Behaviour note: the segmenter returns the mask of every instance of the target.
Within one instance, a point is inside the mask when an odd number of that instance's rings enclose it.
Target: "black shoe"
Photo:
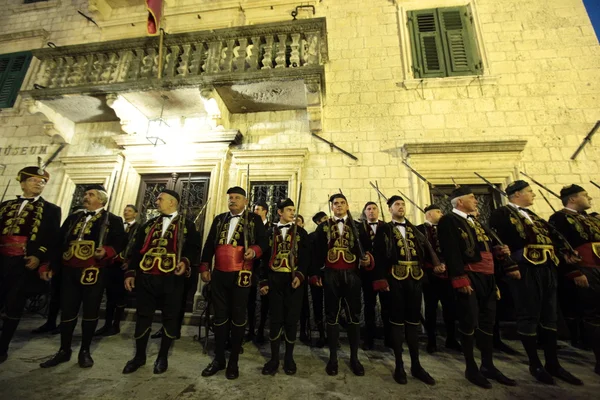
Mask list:
[[[594,372],[599,375],[600,375],[600,363],[597,363],[594,369]]]
[[[299,337],[300,342],[306,345],[310,345],[311,344],[311,340],[309,336],[305,333],[301,333]]]
[[[3,353],[5,354],[0,355],[0,364],[4,363],[7,359],[8,357],[7,353]]]
[[[292,375],[296,374],[297,370],[297,366],[294,360],[285,360],[284,363],[283,369],[286,375]]]
[[[31,331],[32,334],[40,334],[52,332],[53,330],[57,329],[57,326],[54,324],[50,324],[47,322],[41,326]]]
[[[154,364],[154,368],[153,373],[156,374],[161,374],[167,371],[168,367],[168,361],[167,357],[163,357],[159,356],[156,360]]]
[[[482,366],[480,369],[481,374],[486,378],[490,380],[494,380],[503,385],[508,386],[515,386],[517,385],[516,381],[507,377],[501,372],[497,368],[489,369]]]
[[[60,349],[52,358],[40,364],[41,369],[42,368],[48,368],[56,366],[62,363],[67,362],[70,360],[72,354],[71,350],[66,351],[62,349]]]
[[[375,345],[373,340],[368,340],[363,343],[362,349],[366,351],[374,350]]]
[[[264,333],[260,332],[262,333],[257,334],[255,339],[255,343],[260,344],[264,344],[266,340],[264,334]]]
[[[425,383],[428,385],[432,385],[432,387],[436,383],[433,377],[421,366],[417,367],[419,368],[411,368],[411,375],[416,378]]]
[[[403,385],[407,384],[407,376],[405,371],[403,367],[396,367],[395,371],[393,376],[395,381],[399,384],[403,384]]]
[[[225,362],[221,363],[215,360],[214,360],[202,371],[201,375],[204,377],[212,376],[216,374],[218,372],[225,369],[226,367]]]
[[[323,337],[319,337],[315,344],[315,347],[320,348],[324,348],[327,342],[327,340]]]
[[[555,384],[555,381],[553,377],[548,373],[544,367],[540,366],[538,367],[530,367],[529,370],[532,376],[534,376],[536,380],[542,383],[553,385]]]
[[[151,335],[151,338],[154,339],[162,338],[163,334],[163,328],[162,328],[158,330],[158,331]]]
[[[90,350],[80,350],[79,354],[78,355],[78,363],[81,368],[89,368],[93,366],[94,362],[89,351]]]
[[[520,353],[502,341],[500,340],[494,342],[494,349],[509,355],[519,355]]]
[[[97,330],[94,334],[94,336],[106,336],[106,334],[111,328],[112,327],[108,325],[104,325],[104,326]]]
[[[262,371],[263,376],[264,375],[274,375],[277,373],[279,365],[279,361],[271,360],[268,361],[268,362],[264,364]]]
[[[466,379],[477,386],[478,386],[485,389],[490,389],[492,388],[492,384],[481,374],[479,370],[476,369],[472,371],[467,370],[465,371],[465,375]]]
[[[429,341],[427,345],[426,350],[429,354],[432,354],[438,351],[436,342],[434,341]]]
[[[391,349],[393,348],[393,344],[391,339],[384,339],[384,346]]]
[[[240,346],[239,354],[242,355],[240,354],[244,354],[244,347],[242,346]]]
[[[251,342],[255,339],[255,335],[254,333],[250,331],[245,335],[244,340],[246,342]]]
[[[562,367],[559,366],[557,369],[549,369],[546,365],[546,370],[553,376],[564,381],[573,385],[579,385],[577,386],[583,385],[583,381],[573,375]]]
[[[238,379],[239,375],[239,369],[237,364],[228,363],[226,370],[226,378],[230,380]]]
[[[128,361],[125,366],[122,372],[124,374],[129,374],[134,372],[138,370],[138,369],[146,364],[146,359],[139,359],[134,357],[133,359]]]
[[[338,373],[339,368],[338,363],[338,362],[336,359],[335,361],[329,360],[326,367],[326,373],[331,376],[336,376]]]
[[[51,335],[56,335],[60,334],[60,327],[57,327],[51,331],[50,332]]]
[[[455,339],[447,339],[445,343],[445,347],[448,349],[454,350],[460,353],[462,353],[462,345]]]
[[[350,367],[355,376],[363,376],[365,375],[365,371],[363,366],[358,359],[354,360],[350,359]]]

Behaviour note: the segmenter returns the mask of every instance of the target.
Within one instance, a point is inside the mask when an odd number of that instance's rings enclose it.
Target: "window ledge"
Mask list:
[[[499,76],[473,75],[467,76],[452,77],[436,78],[407,79],[397,83],[397,86],[409,90],[420,88],[433,88],[456,87],[460,87],[480,84],[481,85],[494,85],[498,84]]]
[[[58,7],[60,4],[61,0],[50,0],[46,1],[42,1],[34,3],[28,4],[19,4],[12,6],[12,13],[19,13],[38,10],[51,8]]]

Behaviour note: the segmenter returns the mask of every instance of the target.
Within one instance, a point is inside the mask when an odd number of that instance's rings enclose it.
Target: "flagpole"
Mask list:
[[[161,27],[159,30],[159,45],[158,66],[158,79],[162,79],[163,61],[163,47],[164,31]]]

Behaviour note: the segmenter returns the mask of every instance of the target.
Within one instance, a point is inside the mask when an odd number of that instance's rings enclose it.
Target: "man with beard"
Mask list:
[[[453,208],[452,212],[443,216],[439,221],[438,228],[441,249],[452,285],[457,290],[457,309],[459,321],[459,330],[462,334],[461,342],[466,364],[465,377],[474,384],[489,390],[492,386],[488,379],[496,380],[501,384],[512,386],[516,385],[515,381],[504,376],[493,363],[493,327],[495,319],[497,292],[494,273],[494,257],[501,258],[511,254],[507,246],[494,246],[484,227],[470,214],[477,210],[477,200],[470,188],[463,186],[457,188],[451,193],[450,198]],[[477,367],[473,353],[475,334],[477,338],[477,345],[481,353],[482,362],[480,370]]]
[[[56,233],[60,226],[61,213],[60,208],[40,197],[49,179],[49,173],[36,167],[27,167],[20,170],[17,176],[23,194],[16,199],[3,202],[0,207],[0,303],[4,304],[6,314],[0,338],[0,364],[6,360],[9,345],[20,321],[28,294],[27,290],[30,285],[39,279],[38,271],[48,280],[47,264],[50,260],[57,242]]]
[[[560,193],[561,198],[564,208],[553,214],[549,221],[560,231],[579,254],[581,259],[577,264],[561,263],[559,270],[561,282],[569,296],[565,296],[560,300],[565,303],[562,307],[570,310],[578,310],[582,315],[584,326],[584,334],[587,344],[591,346],[596,359],[595,373],[600,375],[600,220],[587,214],[586,210],[590,209],[592,199],[584,188],[575,184],[563,188]]]
[[[72,352],[71,348],[73,333],[76,326],[80,305],[83,309],[82,322],[82,338],[78,361],[80,368],[91,368],[94,363],[90,353],[90,345],[97,326],[100,305],[104,288],[105,268],[114,257],[125,248],[126,237],[121,218],[105,210],[108,196],[102,185],[91,185],[86,188],[83,201],[86,211],[70,215],[61,226],[59,237],[63,242],[60,248],[62,256],[61,265],[62,270],[61,301],[61,343],[59,351],[49,360],[39,365],[43,368],[53,367],[70,360]]]
[[[261,257],[268,245],[264,223],[259,216],[246,210],[247,205],[246,191],[240,187],[232,187],[227,191],[229,211],[215,217],[208,235],[202,254],[200,269],[201,279],[205,282],[211,282],[214,313],[215,359],[201,372],[204,377],[211,376],[226,368],[226,379],[235,379],[239,377],[238,361],[247,322],[247,306],[252,277],[253,261]],[[225,363],[225,344],[231,333],[231,348],[229,362]],[[214,258],[214,268],[210,269]]]
[[[418,345],[421,312],[422,286],[421,280],[424,275],[423,269],[424,253],[426,244],[419,240],[417,228],[405,219],[405,201],[401,196],[395,195],[388,199],[387,203],[392,220],[379,228],[374,242],[375,270],[372,284],[375,291],[389,292],[389,322],[391,326],[391,338],[395,356],[395,365],[394,380],[400,384],[407,384],[407,378],[402,358],[402,344],[405,335],[411,359],[411,375],[429,385],[434,385],[435,381],[420,364]]]

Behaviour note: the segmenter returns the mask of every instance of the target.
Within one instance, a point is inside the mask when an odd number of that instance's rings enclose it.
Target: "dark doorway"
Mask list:
[[[270,222],[277,222],[279,219],[276,206],[279,201],[288,197],[288,182],[280,181],[268,181],[264,182],[251,182],[251,196],[250,201],[254,204],[259,201],[265,201],[269,207],[269,211],[267,217]]]
[[[501,196],[487,185],[469,185],[478,201],[479,219],[485,226],[489,226],[489,221],[491,214],[494,210],[502,205]],[[451,212],[452,208],[449,199],[443,197],[441,193],[448,195],[455,189],[455,185],[443,185],[435,187],[440,191],[439,192],[433,191],[433,199],[435,203],[440,206],[445,214]]]

